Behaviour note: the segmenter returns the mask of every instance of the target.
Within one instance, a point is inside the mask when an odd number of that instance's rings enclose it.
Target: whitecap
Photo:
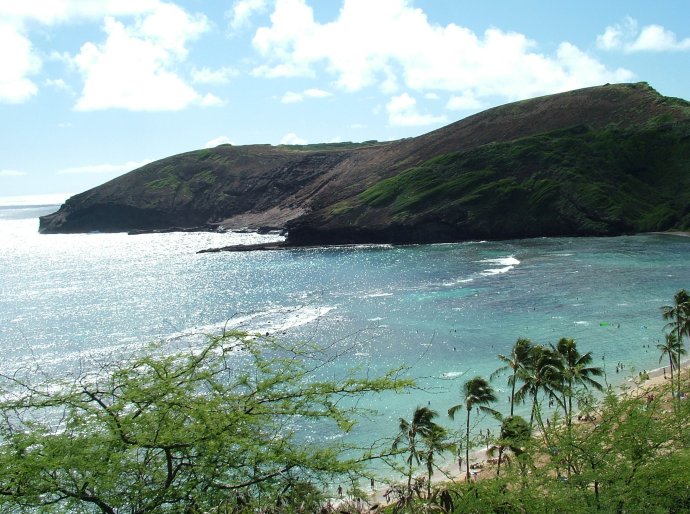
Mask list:
[[[504,258],[484,259],[477,262],[484,263],[492,263],[501,265],[506,266],[512,266],[519,265],[520,261],[515,258],[512,255]]]
[[[587,321],[575,321],[574,324],[579,325],[588,326],[590,323]]]
[[[507,266],[500,268],[492,268],[483,270],[480,274],[482,276],[491,276],[505,273],[515,268],[512,265],[511,266]]]

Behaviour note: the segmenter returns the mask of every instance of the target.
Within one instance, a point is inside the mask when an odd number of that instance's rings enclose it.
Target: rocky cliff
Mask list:
[[[370,142],[296,146],[221,146],[162,159],[69,199],[56,213],[41,218],[41,232],[115,231],[220,225],[229,228],[287,228],[289,244],[332,244],[370,242],[431,242],[564,235],[610,235],[649,230],[684,229],[690,227],[690,102],[661,96],[645,83],[599,86],[495,107],[422,136],[386,143]]]

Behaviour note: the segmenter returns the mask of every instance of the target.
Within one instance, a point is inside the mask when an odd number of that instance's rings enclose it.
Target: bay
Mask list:
[[[212,233],[39,235],[37,216],[54,211],[57,206],[4,206],[0,210],[0,373],[13,373],[16,369],[35,367],[49,374],[64,374],[128,356],[155,340],[168,344],[201,344],[202,334],[219,333],[225,326],[266,334],[292,341],[315,341],[342,350],[339,370],[357,367],[365,373],[378,373],[399,365],[406,365],[421,387],[405,394],[371,398],[366,405],[380,413],[362,421],[354,437],[361,442],[395,436],[398,417],[409,417],[416,405],[429,405],[444,415],[449,407],[461,402],[461,382],[477,375],[486,377],[500,365],[495,355],[508,352],[518,336],[554,345],[562,337],[575,338],[581,351],[593,351],[596,363],[606,368],[606,382],[616,385],[640,370],[659,367],[657,344],[663,337],[660,307],[670,302],[679,288],[690,288],[690,238],[658,234],[649,234],[609,238],[550,238],[493,242],[482,241],[437,245],[393,246],[377,245],[264,252],[197,254],[203,248],[276,240],[276,236]],[[499,391],[499,409],[506,410],[508,390],[503,377],[493,382]],[[305,436],[318,440],[331,436],[316,429]],[[478,417],[479,426],[491,426],[491,419]],[[615,373],[618,362],[626,365],[624,373]]]

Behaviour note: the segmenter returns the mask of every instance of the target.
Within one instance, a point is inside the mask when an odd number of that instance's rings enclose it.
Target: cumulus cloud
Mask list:
[[[226,105],[227,103],[226,101],[210,93],[208,93],[200,99],[199,104],[203,107],[221,107]]]
[[[129,161],[119,164],[98,164],[67,168],[57,171],[57,174],[112,174],[128,172],[141,167],[151,162],[151,160],[146,160],[142,161]]]
[[[102,20],[106,39],[101,42],[90,41],[84,44],[77,55],[53,52],[48,57],[74,67],[82,76],[84,84],[75,107],[78,111],[117,108],[133,110],[178,110],[194,104],[206,106],[223,104],[217,97],[200,94],[188,84],[178,71],[178,66],[187,59],[189,43],[211,28],[208,19],[202,14],[191,14],[174,3],[158,0],[50,0],[24,0],[20,2],[0,1],[0,47],[14,50],[0,54],[0,101],[23,102],[35,94],[38,89],[30,77],[41,65],[32,49],[26,28],[40,24],[48,26],[73,22]],[[223,80],[228,70],[196,74],[200,84]],[[59,87],[59,82],[54,81],[48,85]]]
[[[174,71],[174,65],[187,55],[186,43],[197,37],[208,28],[208,22],[204,16],[191,16],[177,6],[167,4],[149,15],[128,26],[112,17],[106,17],[103,29],[107,36],[106,41],[101,44],[87,43],[83,45],[78,55],[74,57],[74,63],[84,79],[84,87],[75,109],[86,111],[113,108],[119,108],[137,111],[180,110],[193,104],[212,105],[218,99],[201,96]]]
[[[287,145],[305,145],[309,143],[304,139],[298,136],[294,133],[288,133],[281,139],[280,144]]]
[[[236,30],[249,25],[250,18],[257,12],[263,12],[267,6],[267,2],[264,0],[237,0],[234,3],[228,14],[230,21],[230,27]]]
[[[0,24],[0,46],[3,50],[0,54],[0,102],[13,103],[20,103],[26,101],[37,93],[38,87],[30,77],[40,69],[41,63],[34,51],[30,40],[16,28],[8,24]]]
[[[235,144],[227,136],[221,135],[209,141],[208,141],[204,144],[204,148],[213,148],[220,145],[225,144]]]
[[[477,99],[471,91],[469,92],[451,96],[446,105],[446,108],[450,110],[474,110],[482,108],[482,103]]]
[[[15,177],[22,176],[26,175],[26,173],[21,171],[10,169],[3,169],[1,170],[0,171],[0,177]]]
[[[20,23],[27,20],[34,21],[47,25],[52,25],[74,20],[88,20],[99,19],[105,16],[123,16],[145,14],[159,7],[163,3],[159,0],[120,0],[116,1],[110,0],[23,0],[21,1],[6,1],[0,2],[0,18]]]
[[[237,70],[231,67],[227,66],[216,69],[212,69],[205,67],[199,69],[195,68],[192,72],[192,82],[199,84],[212,84],[216,85],[229,83],[231,79],[239,74]]]
[[[331,93],[327,91],[316,88],[305,89],[304,94],[306,97],[315,98],[324,98],[332,96],[332,93]]]
[[[332,96],[330,92],[316,88],[309,88],[300,93],[291,91],[286,92],[281,99],[281,103],[295,103],[303,101],[306,98],[324,98]]]
[[[287,104],[291,103],[295,103],[303,101],[304,98],[302,94],[296,92],[290,91],[288,91],[283,95],[281,99],[281,103]]]
[[[655,52],[686,51],[690,50],[690,36],[679,40],[675,33],[657,24],[648,25],[641,28],[635,19],[627,17],[620,23],[606,27],[605,32],[597,37],[597,44],[599,48],[606,50],[621,50],[628,53],[641,52]]]
[[[417,101],[407,93],[393,97],[386,106],[390,124],[398,126],[422,126],[442,123],[446,121],[446,116],[435,116],[427,114],[422,114],[417,111]]]
[[[546,55],[538,51],[536,43],[524,35],[493,28],[479,34],[452,23],[444,26],[431,23],[422,10],[412,6],[408,0],[345,0],[337,18],[329,23],[316,22],[312,10],[305,0],[277,0],[268,25],[257,29],[252,44],[265,61],[254,69],[254,74],[266,77],[281,77],[312,76],[322,67],[334,76],[337,87],[347,91],[358,91],[376,84],[385,94],[393,94],[402,87],[419,92],[449,92],[459,96],[470,95],[478,100],[493,96],[511,100],[596,84],[629,80],[634,75],[626,69],[611,70],[566,42],[573,50],[563,47],[554,55]],[[586,58],[595,65],[596,72],[583,77],[577,75],[574,56],[578,52],[577,60],[583,62]]]

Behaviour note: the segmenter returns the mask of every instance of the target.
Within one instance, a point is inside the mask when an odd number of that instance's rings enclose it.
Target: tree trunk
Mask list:
[[[470,480],[469,447],[470,424],[470,420],[471,406],[468,406],[467,412],[466,433],[465,449],[466,455],[466,481],[469,482]]]
[[[679,315],[677,320],[678,328],[677,330],[678,334],[678,345],[677,360],[678,364],[677,389],[677,394],[678,402],[680,402],[681,386],[681,355],[680,351],[682,347],[681,319]]]
[[[672,356],[672,352],[669,352],[670,371],[671,373],[671,387],[672,395],[673,397],[674,385],[674,368]],[[680,382],[680,369],[678,379]]]

